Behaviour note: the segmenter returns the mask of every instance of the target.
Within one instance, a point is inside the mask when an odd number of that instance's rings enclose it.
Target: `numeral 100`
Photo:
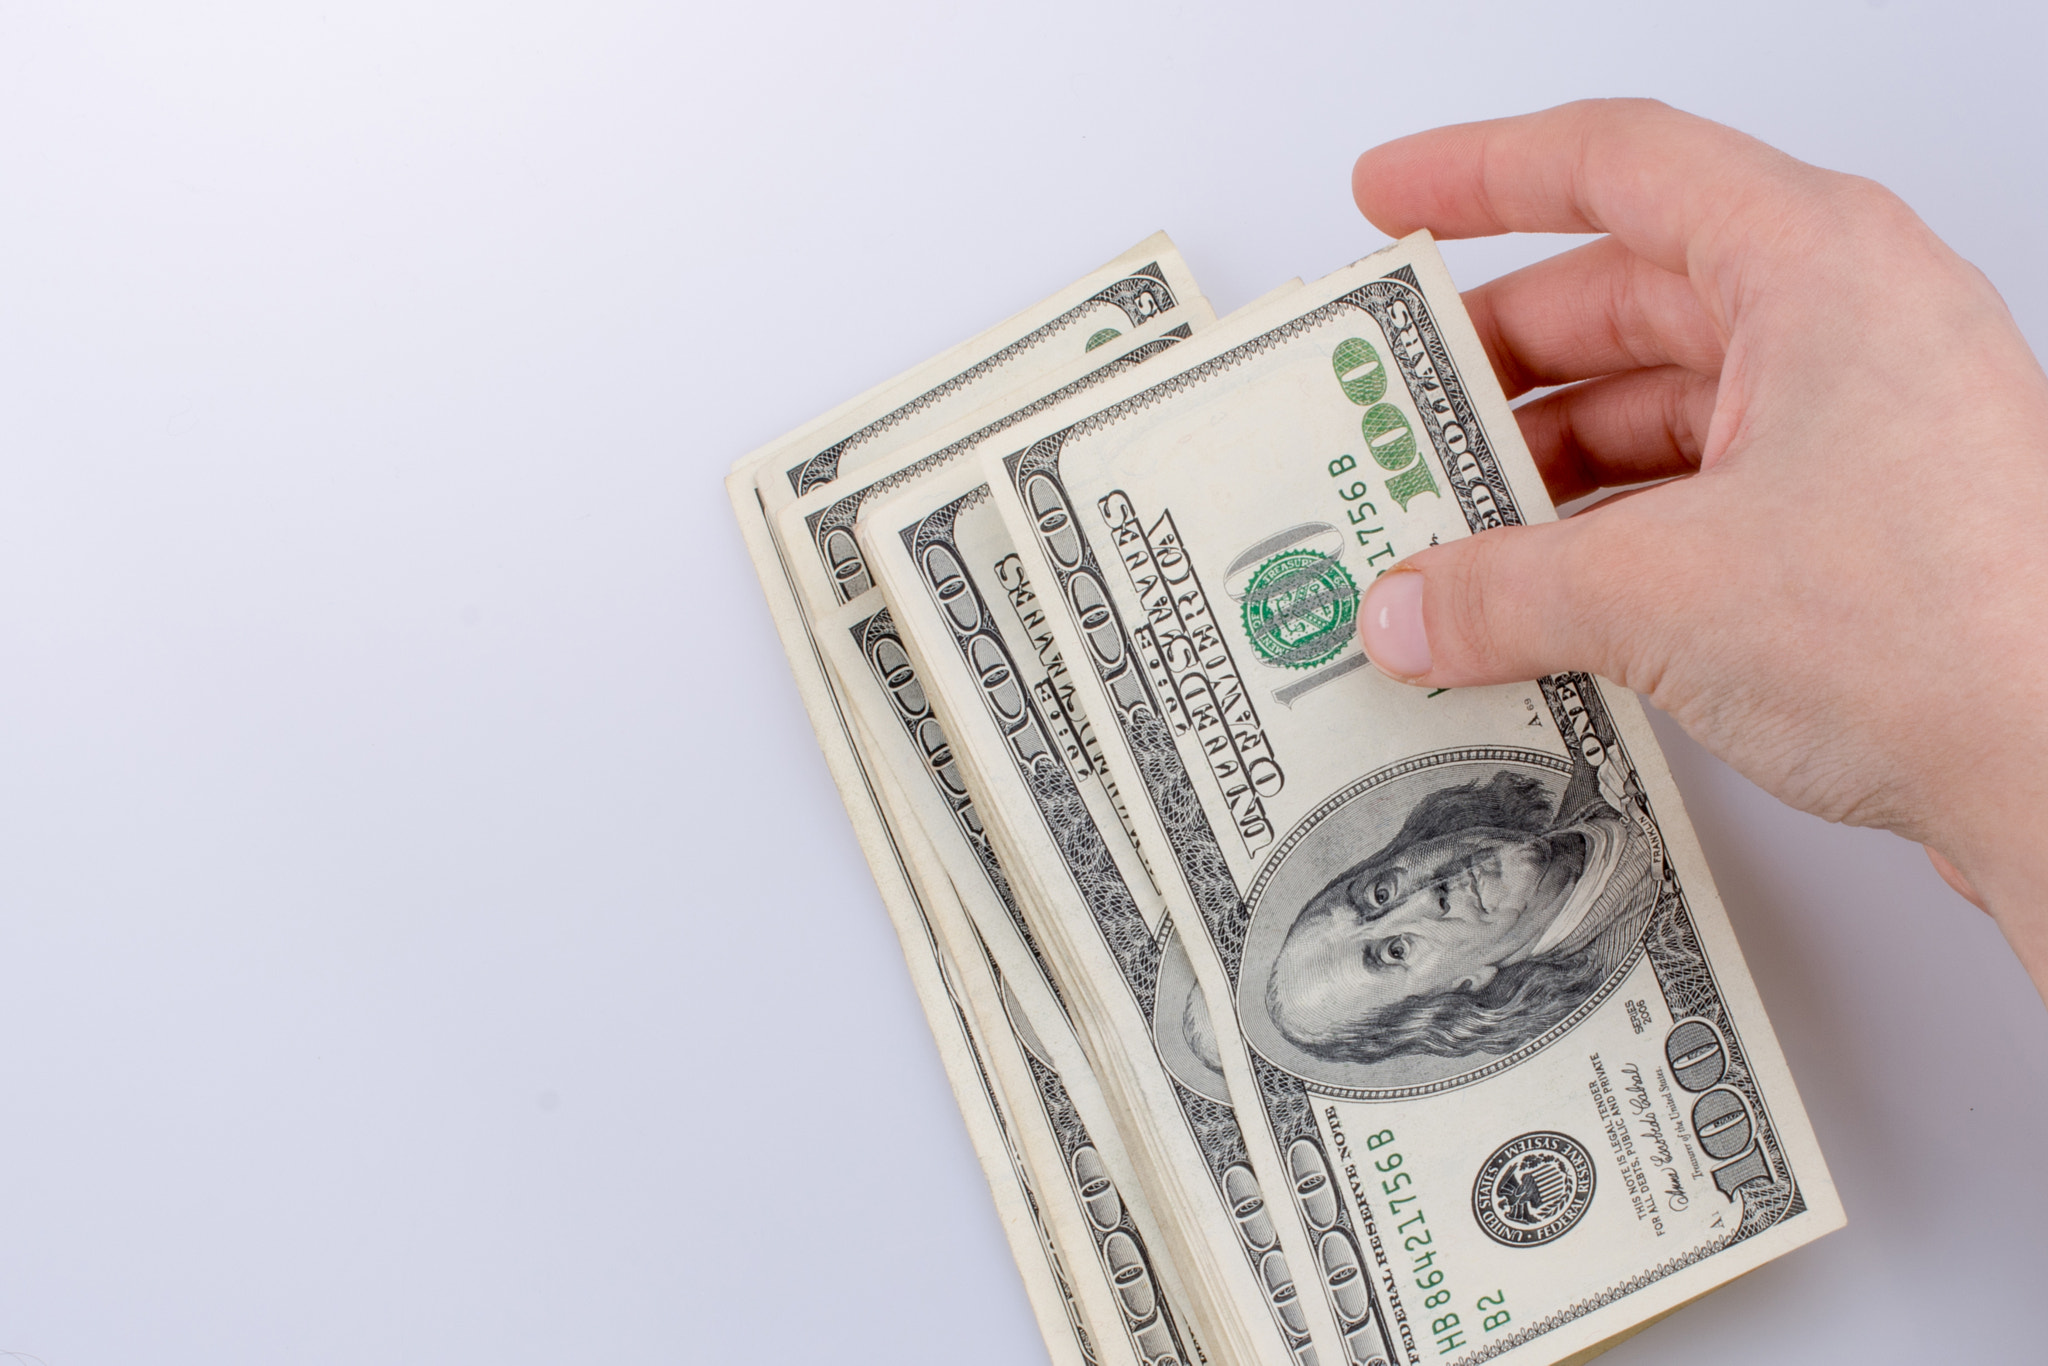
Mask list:
[[[1441,496],[1425,459],[1421,459],[1416,439],[1408,420],[1393,403],[1383,401],[1388,383],[1386,369],[1376,349],[1364,339],[1353,337],[1339,343],[1332,354],[1332,365],[1342,392],[1354,404],[1365,409],[1361,419],[1361,433],[1370,456],[1384,469],[1398,473],[1386,482],[1386,489],[1405,512],[1412,497],[1424,492]]]
[[[1727,1074],[1728,1056],[1723,1038],[1713,1026],[1702,1019],[1689,1019],[1677,1024],[1666,1038],[1666,1054],[1676,1080],[1684,1089],[1699,1096],[1692,1108],[1692,1127],[1704,1152],[1721,1164],[1713,1172],[1714,1183],[1731,1201],[1739,1188],[1755,1181],[1772,1181],[1773,1174],[1760,1146],[1755,1142],[1756,1124],[1746,1100],[1734,1089],[1720,1084]]]

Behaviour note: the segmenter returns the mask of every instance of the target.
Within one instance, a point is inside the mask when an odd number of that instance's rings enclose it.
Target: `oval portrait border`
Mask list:
[[[1295,847],[1328,817],[1364,793],[1393,780],[1452,762],[1517,762],[1569,775],[1574,766],[1569,758],[1554,753],[1497,745],[1457,748],[1414,755],[1377,770],[1338,789],[1309,811],[1276,847],[1253,880],[1244,897],[1247,927],[1256,918],[1260,901],[1270,881]],[[1543,1034],[1512,1051],[1471,1070],[1429,1082],[1399,1087],[1375,1088],[1341,1086],[1306,1075],[1261,1051],[1248,1034],[1244,1045],[1266,1063],[1299,1080],[1313,1093],[1340,1099],[1377,1101],[1413,1098],[1441,1094],[1468,1086],[1516,1067],[1561,1039],[1602,1005],[1641,959],[1646,949],[1640,936],[1619,964],[1582,1004]]]

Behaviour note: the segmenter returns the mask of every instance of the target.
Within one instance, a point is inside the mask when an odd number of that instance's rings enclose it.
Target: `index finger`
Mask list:
[[[1640,256],[1700,283],[1730,263],[1761,202],[1796,190],[1814,169],[1744,134],[1652,100],[1590,100],[1516,117],[1449,126],[1401,138],[1365,152],[1353,168],[1353,190],[1358,206],[1376,226],[1397,237],[1423,227],[1446,239],[1518,232],[1611,233]]]

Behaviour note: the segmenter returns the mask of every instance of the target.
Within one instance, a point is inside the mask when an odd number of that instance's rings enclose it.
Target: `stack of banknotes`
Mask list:
[[[1060,1366],[1580,1361],[1700,1294],[1841,1224],[1837,1196],[1656,741],[1633,694],[1588,674],[1434,694],[1388,681],[1363,658],[1355,627],[1362,589],[1402,557],[1442,540],[1556,515],[1458,296],[1426,233],[1217,320],[1163,233],[1026,311],[741,460],[728,487],[812,721],[897,931],[1051,1355]]]

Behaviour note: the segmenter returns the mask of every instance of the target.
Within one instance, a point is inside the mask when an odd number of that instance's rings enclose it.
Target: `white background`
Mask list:
[[[1894,187],[2000,286],[2038,350],[2048,351],[2048,25],[2026,4],[1016,6],[207,4],[60,7],[0,0],[0,1345],[53,1366],[147,1363],[1040,1362],[1044,1356],[890,932],[810,735],[719,486],[734,457],[1077,276],[1161,225],[1171,230],[1220,311],[1375,247],[1347,194],[1353,156],[1391,134],[1595,94],[1651,93]],[[2048,1015],[1989,923],[1942,888],[1913,846],[1789,814],[1664,726],[1672,761],[1850,1213],[1849,1228],[1716,1294],[1614,1353],[1614,1363],[2038,1361],[2048,1236]],[[1555,247],[1525,240],[1450,249],[1467,285]],[[1927,432],[1927,478],[1970,479],[1970,457]]]

